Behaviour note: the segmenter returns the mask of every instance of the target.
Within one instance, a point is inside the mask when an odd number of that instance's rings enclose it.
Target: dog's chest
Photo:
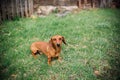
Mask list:
[[[60,52],[60,49],[56,50],[55,49],[51,51],[50,52],[51,57],[55,57],[59,56]]]
[[[56,57],[58,57],[60,53],[61,49],[62,48],[56,48],[49,46],[47,48],[47,54],[48,52],[47,56]]]

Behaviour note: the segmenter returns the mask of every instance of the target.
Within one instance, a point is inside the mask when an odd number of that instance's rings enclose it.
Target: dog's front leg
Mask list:
[[[36,58],[38,57],[36,56],[35,53],[32,52],[33,57]]]
[[[48,65],[51,65],[51,57],[48,57]]]
[[[59,54],[58,59],[58,61],[61,62],[61,58]]]

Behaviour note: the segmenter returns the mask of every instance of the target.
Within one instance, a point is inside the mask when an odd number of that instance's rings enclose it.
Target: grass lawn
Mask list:
[[[120,79],[120,46],[120,10],[104,9],[97,9],[93,10],[83,10],[76,14],[70,14],[62,18],[57,17],[53,14],[52,14],[47,17],[43,18],[39,18],[31,19],[33,18],[20,19],[16,19],[13,21],[6,21],[1,25],[0,26],[0,79],[3,80],[116,80]],[[62,59],[62,63],[60,63],[56,60],[52,61],[52,66],[47,65],[47,57],[44,55],[40,55],[36,56],[39,58],[35,59],[34,59],[30,51],[30,46],[32,42],[41,40],[45,41],[49,41],[51,36],[58,34],[59,34],[65,37],[66,41],[68,45],[67,46],[63,44],[62,49],[61,55]],[[98,75],[96,74],[93,73],[98,70]]]

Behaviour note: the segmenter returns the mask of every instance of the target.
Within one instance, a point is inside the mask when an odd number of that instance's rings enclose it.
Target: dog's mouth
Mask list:
[[[57,44],[57,47],[60,47],[60,44]]]

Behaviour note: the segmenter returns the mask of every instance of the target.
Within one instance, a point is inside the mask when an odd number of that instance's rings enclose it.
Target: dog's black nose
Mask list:
[[[60,47],[60,44],[57,44],[58,47]]]

